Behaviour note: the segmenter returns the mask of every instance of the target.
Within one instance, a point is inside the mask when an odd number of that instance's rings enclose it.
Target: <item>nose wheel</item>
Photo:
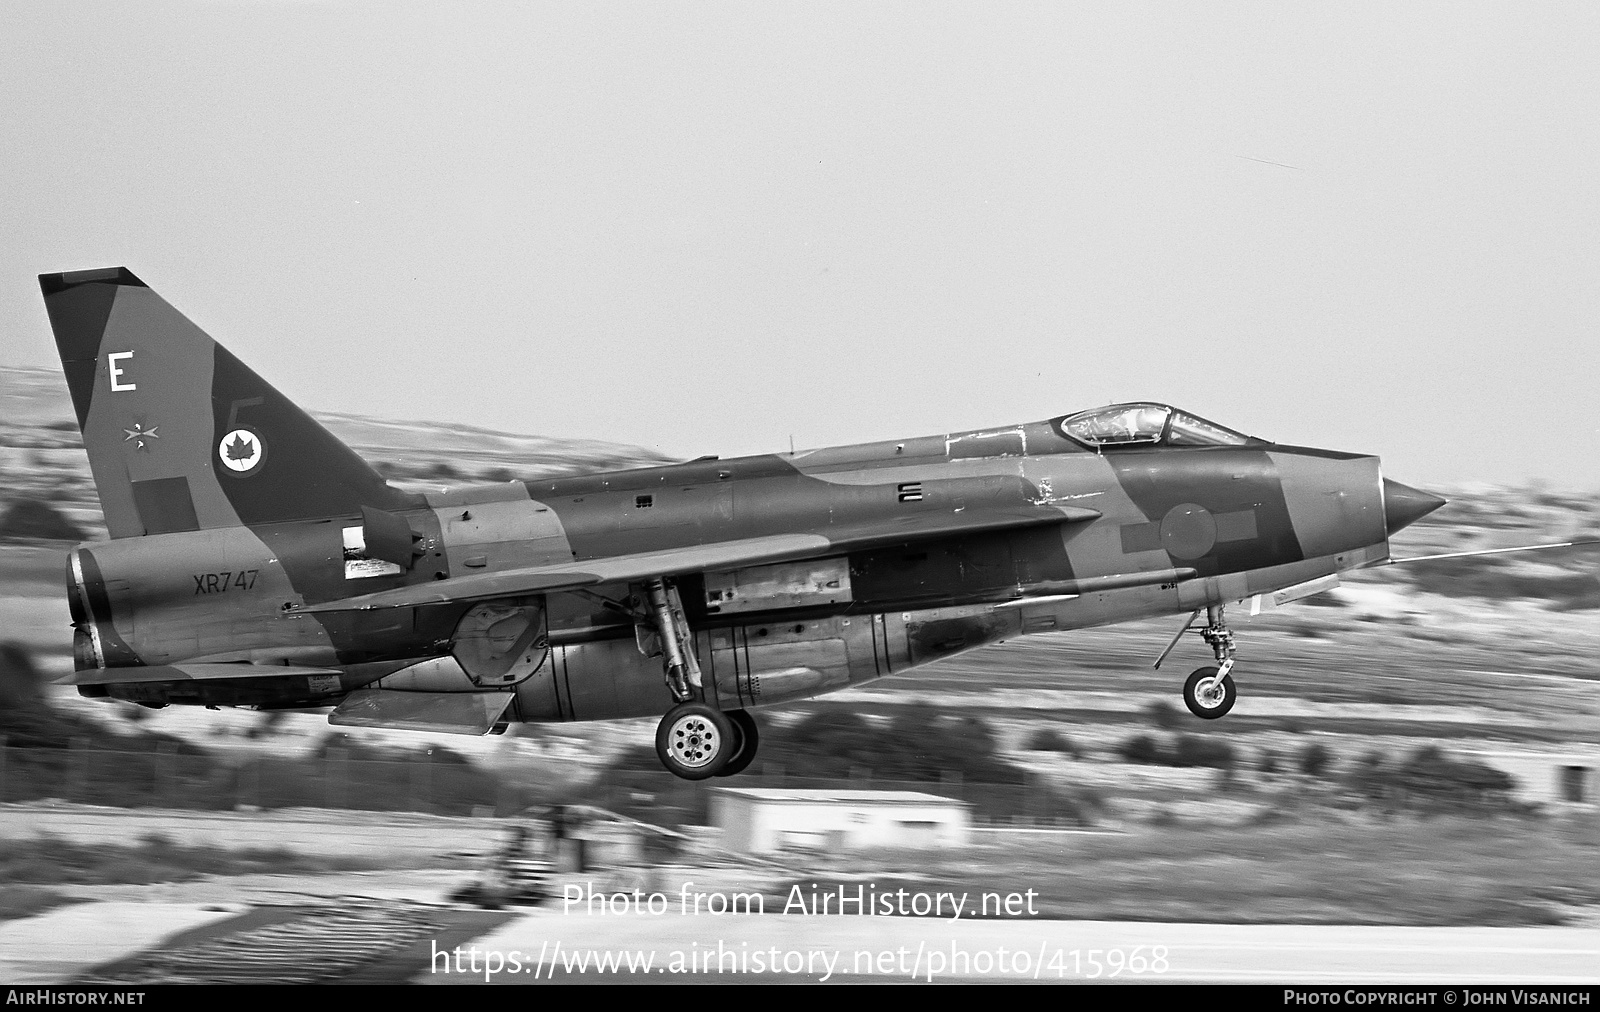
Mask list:
[[[1235,664],[1235,643],[1233,634],[1224,622],[1224,605],[1215,605],[1207,607],[1205,623],[1198,623],[1199,609],[1194,612],[1157,659],[1154,666],[1158,669],[1186,632],[1196,632],[1211,649],[1217,662],[1216,666],[1202,667],[1191,673],[1183,686],[1183,699],[1190,712],[1203,719],[1217,719],[1228,713],[1237,701],[1237,691],[1230,674]]]
[[[1232,708],[1237,698],[1237,691],[1231,676],[1221,673],[1219,667],[1207,666],[1195,670],[1187,679],[1183,688],[1183,698],[1186,706],[1193,714],[1204,719],[1217,719],[1228,713]]]

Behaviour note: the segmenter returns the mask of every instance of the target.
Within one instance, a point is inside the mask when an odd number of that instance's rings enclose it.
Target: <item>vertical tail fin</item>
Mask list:
[[[358,515],[363,505],[384,509],[404,508],[409,501],[344,444],[258,376],[123,267],[39,276],[40,283],[110,535],[116,538],[303,519]]]

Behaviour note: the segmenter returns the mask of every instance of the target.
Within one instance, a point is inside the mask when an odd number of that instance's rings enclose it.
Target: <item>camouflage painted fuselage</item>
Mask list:
[[[638,578],[656,558],[676,582],[712,700],[732,709],[811,696],[1012,637],[1189,611],[1290,587],[1386,558],[1390,531],[1412,519],[1387,501],[1378,458],[1245,440],[1229,445],[1176,445],[1169,440],[1094,446],[1068,436],[1060,418],[991,430],[609,473],[415,492],[393,488],[317,424],[125,271],[44,276],[42,282],[113,540],[77,547],[68,570],[82,692],[145,702],[286,707],[336,704],[355,689],[495,697],[505,720],[587,720],[663,713],[673,704],[639,608]],[[358,597],[371,606],[323,610]]]

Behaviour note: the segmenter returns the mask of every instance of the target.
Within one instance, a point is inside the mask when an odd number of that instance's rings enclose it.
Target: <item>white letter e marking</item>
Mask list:
[[[133,354],[132,350],[126,352],[112,353],[108,354],[108,365],[110,381],[110,390],[115,391],[132,391],[137,389],[136,384],[131,382],[127,383],[119,383],[119,377],[123,375],[123,370],[118,367],[117,360],[131,358]]]

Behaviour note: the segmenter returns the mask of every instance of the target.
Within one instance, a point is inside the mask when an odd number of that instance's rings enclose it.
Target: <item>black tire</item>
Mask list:
[[[733,776],[747,769],[757,754],[760,738],[757,723],[748,710],[733,710],[724,712],[732,724],[739,739],[738,746],[725,767],[715,775],[722,777]]]
[[[738,750],[738,736],[726,714],[703,702],[691,701],[674,706],[660,721],[656,737],[656,747],[659,760],[668,771],[683,779],[694,781],[710,778],[723,769]]]
[[[1215,678],[1220,669],[1214,666],[1199,668],[1190,674],[1183,687],[1183,696],[1185,704],[1192,714],[1204,719],[1218,719],[1232,710],[1237,698],[1237,691],[1230,674],[1221,679],[1220,695],[1214,691],[1203,696],[1198,695],[1200,683]]]

